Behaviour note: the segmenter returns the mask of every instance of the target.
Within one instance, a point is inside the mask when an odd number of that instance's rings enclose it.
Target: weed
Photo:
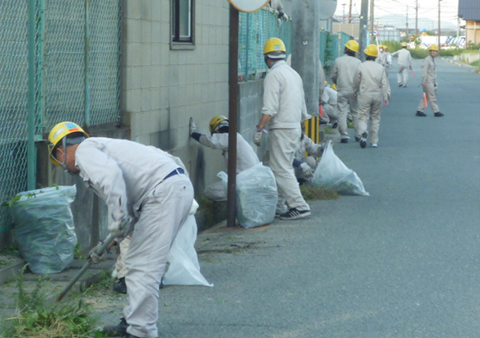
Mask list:
[[[340,196],[339,195],[335,190],[331,189],[327,189],[320,187],[313,187],[304,184],[300,186],[301,193],[305,200],[332,200],[336,199]]]
[[[353,129],[354,127],[354,126],[352,121],[347,121],[347,128],[349,129]]]
[[[334,132],[332,128],[330,127],[324,127],[323,129],[325,134],[333,134]]]
[[[45,277],[40,277],[37,282],[34,289],[29,293],[25,291],[23,283],[23,277],[26,267],[26,265],[16,279],[18,289],[16,313],[13,317],[0,319],[0,337],[5,338],[62,338],[66,337],[77,338],[98,338],[106,336],[100,332],[92,329],[95,323],[94,317],[90,315],[89,307],[82,301],[65,303],[48,304],[47,299],[47,295],[45,290],[46,282]]]

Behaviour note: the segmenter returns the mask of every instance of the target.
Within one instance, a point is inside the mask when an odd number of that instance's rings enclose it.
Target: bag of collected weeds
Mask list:
[[[328,141],[326,145],[322,156],[311,179],[308,184],[313,186],[333,189],[342,195],[356,195],[369,196],[369,192],[366,192],[362,182],[356,173],[347,167],[334,152],[331,141]]]
[[[275,178],[272,170],[261,163],[256,164],[256,165],[237,174],[236,183],[236,195],[237,199],[236,204],[237,219],[240,225],[245,228],[250,228],[264,225],[273,222],[275,215],[276,206],[278,197],[277,194],[277,188]],[[227,188],[228,177],[225,172],[221,172],[216,175],[221,178],[224,183],[225,190]]]
[[[29,191],[20,193],[10,205],[10,209],[14,225],[13,233],[21,254],[28,264],[31,271],[38,274],[50,274],[62,272],[73,260],[75,247],[77,243],[77,239],[74,229],[73,215],[69,205],[75,200],[76,186],[57,186],[48,188]]]

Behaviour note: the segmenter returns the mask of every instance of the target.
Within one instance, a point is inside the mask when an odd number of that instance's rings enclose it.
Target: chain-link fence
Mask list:
[[[282,19],[278,19],[276,14],[266,9],[252,13],[239,12],[239,49],[238,72],[239,77],[246,81],[251,79],[255,79],[255,75],[267,71],[263,55],[263,47],[265,42],[272,37],[277,37],[283,40],[287,50],[287,55],[291,52],[292,29],[292,20],[286,22]],[[320,31],[320,59],[326,71],[328,71],[336,58],[342,54],[344,45],[350,38],[349,34],[343,33],[333,34],[326,31]]]
[[[0,0],[0,187],[0,203],[6,201],[20,192],[32,188],[28,172],[36,173],[36,153],[28,145],[43,138],[50,128],[59,122],[69,120],[87,127],[102,124],[116,122],[119,118],[120,30],[121,0],[78,0],[74,1],[56,0]],[[0,233],[9,230],[10,224],[7,208],[0,208]]]

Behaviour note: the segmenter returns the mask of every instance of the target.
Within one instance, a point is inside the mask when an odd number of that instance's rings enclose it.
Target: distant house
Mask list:
[[[480,44],[480,2],[477,0],[459,0],[458,15],[461,18],[466,21],[465,29],[466,33],[466,41],[476,44]]]

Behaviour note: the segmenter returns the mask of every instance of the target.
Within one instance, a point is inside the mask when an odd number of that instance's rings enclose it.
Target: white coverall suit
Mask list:
[[[385,100],[389,100],[390,96],[390,92],[385,71],[383,67],[374,61],[367,60],[359,66],[356,72],[354,80],[354,92],[357,96],[358,104],[358,116],[359,120],[358,125],[360,135],[367,131],[369,119],[370,121],[370,129],[368,135],[370,144],[378,144],[378,133],[380,122],[381,112],[382,106]]]
[[[269,132],[269,164],[275,176],[278,190],[278,196],[277,213],[283,213],[288,211],[285,202],[291,208],[295,208],[300,211],[311,210],[301,194],[299,185],[294,173],[293,162],[295,153],[299,146],[301,134],[301,122],[312,117],[307,113],[302,80],[298,73],[288,65],[284,60],[276,62],[266,75],[264,82],[264,90],[262,114],[273,116],[267,125]]]
[[[398,51],[395,52],[391,55],[393,56],[398,54],[398,71],[397,76],[398,84],[404,86],[406,86],[408,80],[409,74],[409,70],[411,67],[412,60],[410,52],[405,48],[403,48]]]
[[[332,80],[336,85],[338,91],[337,104],[338,127],[342,139],[349,139],[347,125],[347,116],[350,109],[353,119],[354,128],[356,137],[360,137],[357,131],[358,127],[358,119],[357,102],[353,95],[353,79],[356,71],[361,62],[360,60],[355,57],[344,55],[335,60],[331,76]]]
[[[295,159],[296,159],[303,163],[307,163],[314,171],[318,163],[315,157],[320,157],[323,152],[323,145],[314,143],[308,136],[304,135],[303,136],[300,141],[300,146],[295,153]],[[295,174],[298,179],[310,180],[308,177],[304,177],[302,169],[299,167],[295,167]],[[306,156],[306,152],[308,152],[308,156]]]
[[[257,155],[249,143],[237,132],[237,148],[236,171],[237,174],[252,167],[260,162]],[[229,133],[215,133],[212,135],[201,135],[199,141],[203,145],[211,148],[212,149],[221,149],[225,162],[227,168],[228,166],[228,145]],[[205,188],[204,193],[205,197],[214,201],[227,201],[227,195],[224,186],[223,181],[218,181]]]
[[[334,123],[338,121],[337,100],[337,91],[336,91],[328,86],[326,86],[323,92],[322,99],[323,103],[324,119],[327,122]]]
[[[429,54],[424,60],[422,67],[422,83],[425,83],[425,87],[423,89],[427,96],[427,99],[430,103],[432,109],[434,113],[439,112],[439,109],[436,98],[436,72],[434,59]],[[423,96],[416,111],[424,112],[425,106]]]
[[[127,332],[138,337],[157,337],[159,285],[164,271],[170,247],[178,231],[185,222],[193,201],[193,187],[187,175],[178,172],[182,161],[157,148],[126,140],[91,137],[82,142],[76,150],[76,165],[80,170],[79,174],[87,187],[91,188],[101,198],[105,200],[108,207],[108,215],[117,220],[128,214],[135,217],[136,221],[126,260],[128,271],[125,278],[128,291],[129,306],[124,309],[124,317],[129,325]]]

